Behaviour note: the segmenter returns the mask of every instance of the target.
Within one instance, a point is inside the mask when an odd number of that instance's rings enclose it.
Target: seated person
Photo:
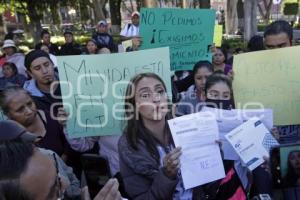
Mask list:
[[[98,49],[105,48],[109,49],[111,53],[116,51],[116,47],[114,43],[113,38],[109,33],[108,35],[108,25],[106,21],[105,20],[101,20],[100,22],[99,20],[97,27],[97,31],[92,37],[92,39],[96,41]]]
[[[75,43],[73,35],[74,34],[70,31],[66,31],[64,32],[65,44],[62,45],[60,51],[59,50],[59,55],[80,55],[82,53],[81,48],[81,46],[79,44]]]
[[[48,30],[44,29],[44,31],[43,29],[40,36],[41,38],[41,42],[37,44],[36,43],[35,49],[41,49],[41,47],[43,44],[47,45],[49,49],[49,53],[53,54],[54,55],[59,55],[59,49],[57,45],[51,42],[51,36]]]
[[[121,38],[122,41],[127,40],[134,38],[139,37],[139,27],[140,17],[140,13],[136,11],[134,11],[131,15],[131,23],[126,24],[124,28],[122,30],[120,34]]]
[[[7,62],[3,64],[3,68],[2,72],[4,76],[1,78],[0,79],[0,87],[1,89],[5,87],[5,86],[10,84],[15,85],[22,87],[27,79],[24,75],[18,73],[18,70],[15,64]]]
[[[93,39],[91,39],[87,42],[86,47],[86,51],[85,53],[89,55],[95,54],[99,53],[98,52],[97,42]]]

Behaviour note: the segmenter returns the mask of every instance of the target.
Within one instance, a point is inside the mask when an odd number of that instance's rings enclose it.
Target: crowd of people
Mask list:
[[[165,83],[158,75],[151,73],[144,73],[138,74],[130,80],[125,95],[125,115],[129,118],[124,122],[125,126],[122,136],[108,136],[77,138],[70,138],[66,126],[68,115],[62,107],[62,96],[57,69],[56,56],[65,55],[96,54],[100,52],[110,53],[117,52],[118,48],[113,39],[108,33],[108,23],[103,20],[98,23],[97,31],[87,43],[85,51],[74,40],[72,32],[64,31],[65,44],[60,47],[50,42],[50,33],[46,30],[41,33],[41,43],[37,44],[34,50],[25,55],[19,52],[13,40],[6,39],[2,47],[3,55],[0,59],[2,74],[0,81],[0,105],[1,109],[8,119],[0,122],[0,199],[21,199],[25,200],[52,199],[90,199],[88,189],[80,184],[82,166],[78,165],[81,153],[92,151],[105,158],[108,163],[111,178],[95,196],[95,200],[118,200],[123,198],[134,199],[194,199],[221,200],[225,199],[240,200],[252,198],[260,194],[267,194],[272,197],[272,183],[267,158],[265,163],[251,172],[238,160],[223,160],[225,171],[225,178],[187,190],[183,187],[183,183],[180,171],[180,158],[183,150],[179,147],[175,148],[167,121],[173,117],[172,112],[179,116],[200,112],[203,106],[213,106],[222,109],[234,109],[232,82],[234,78],[234,66],[232,66],[232,56],[223,48],[213,48],[213,57],[212,62],[202,60],[195,64],[193,70],[184,77],[173,77],[172,82],[173,98],[169,101]],[[274,22],[267,27],[263,36],[255,36],[249,41],[248,49],[237,51],[257,51],[267,49],[288,47],[293,45],[293,29],[286,21],[279,20]],[[132,15],[132,23],[126,25],[120,33],[122,40],[133,39],[133,46],[128,51],[137,50],[140,41],[139,34],[139,13],[135,11]],[[280,126],[270,130],[276,139],[281,143],[286,142],[279,136],[290,135],[300,136],[300,125]],[[299,155],[289,154],[290,165],[294,166],[292,158]],[[174,106],[168,107],[172,101]]]
[[[109,24],[104,20],[100,20],[97,24],[96,31],[87,42],[85,46],[81,46],[76,42],[72,31],[66,29],[63,34],[65,41],[65,43],[59,47],[55,44],[51,42],[51,35],[49,31],[45,29],[41,31],[41,42],[35,45],[35,50],[42,50],[49,54],[51,60],[55,67],[57,67],[57,56],[79,55],[84,54],[90,55],[95,54],[107,54],[119,52],[138,50],[141,41],[139,35],[139,20],[140,14],[136,11],[132,13],[131,18],[132,23],[127,23],[120,33],[121,41],[132,40],[132,45],[125,49],[121,44],[117,44],[109,33]],[[19,50],[15,41],[15,37],[11,34],[7,34],[4,39],[2,50],[2,55],[0,58],[0,77],[4,77],[0,83],[0,89],[7,83],[17,84],[21,86],[24,84],[23,77],[19,76],[20,75],[29,78],[24,65],[24,60],[25,56],[23,52]],[[16,70],[14,69],[14,74],[8,74],[7,69],[4,75],[4,66],[12,66],[5,69],[13,68],[12,64],[16,66]]]

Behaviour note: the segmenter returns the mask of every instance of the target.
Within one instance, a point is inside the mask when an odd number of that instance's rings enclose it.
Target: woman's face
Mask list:
[[[7,47],[3,49],[4,53],[8,56],[9,56],[13,55],[16,51],[14,47]]]
[[[206,81],[208,76],[209,76],[213,73],[210,71],[209,71],[207,67],[202,67],[200,68],[199,68],[194,76],[194,80],[196,88],[199,91],[203,91],[205,86]]]
[[[135,88],[135,102],[136,102],[135,106],[138,113],[142,118],[144,120],[159,121],[165,118],[166,114],[168,111],[168,106],[167,95],[162,83],[158,80],[154,78],[150,77],[143,77],[137,84]]]
[[[223,53],[220,49],[216,49],[216,50],[213,56],[213,63],[215,64],[219,64],[217,65],[224,63],[225,59],[225,57]]]
[[[289,159],[289,162],[293,169],[300,169],[300,152],[292,152],[289,156],[288,161]]]
[[[8,95],[7,99],[8,103],[9,113],[8,111],[7,115],[10,119],[15,121],[26,127],[32,124],[35,118],[37,113],[37,109],[35,104],[30,96],[24,92],[15,92],[13,93]]]
[[[230,89],[226,83],[222,82],[218,82],[210,87],[207,91],[206,98],[214,100],[230,100],[231,96],[231,92]]]
[[[97,47],[94,42],[88,41],[90,42],[88,42],[86,47],[90,55],[91,54],[96,54],[97,52]]]
[[[13,76],[14,74],[13,70],[12,69],[9,65],[4,65],[3,68],[3,72],[2,70],[4,77],[8,78]]]

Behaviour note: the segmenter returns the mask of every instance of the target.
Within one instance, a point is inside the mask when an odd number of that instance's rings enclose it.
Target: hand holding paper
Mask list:
[[[264,162],[263,157],[269,157],[269,151],[272,146],[278,145],[278,143],[273,137],[268,130],[264,125],[258,118],[255,117],[250,119],[246,122],[236,128],[226,135],[224,136],[229,142],[232,146],[241,159],[246,165],[248,169],[253,170]]]
[[[237,109],[225,110],[206,107],[205,107],[201,109],[203,110],[202,111],[210,112],[215,115],[217,120],[219,131],[220,139],[222,142],[222,147],[224,154],[224,159],[229,160],[237,160],[240,158],[239,157],[227,140],[225,139],[225,135],[231,131],[235,128],[247,121],[251,118],[254,117],[258,117],[264,124],[270,130],[273,126],[273,113],[271,109]]]
[[[218,139],[218,129],[215,116],[210,113],[200,112],[176,118],[168,121],[175,145],[182,147],[181,166],[181,173],[185,189],[192,188],[207,183],[223,178],[225,174],[219,146],[215,141]]]
[[[180,167],[180,159],[179,159],[182,153],[180,147],[178,147],[174,149],[164,157],[163,164],[165,168],[165,172],[164,170],[166,176],[172,179],[177,177],[178,171]]]

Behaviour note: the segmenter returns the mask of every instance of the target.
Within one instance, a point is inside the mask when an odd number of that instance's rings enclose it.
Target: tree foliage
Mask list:
[[[284,15],[297,15],[298,13],[299,8],[299,4],[297,3],[285,3],[284,6],[283,11]]]

